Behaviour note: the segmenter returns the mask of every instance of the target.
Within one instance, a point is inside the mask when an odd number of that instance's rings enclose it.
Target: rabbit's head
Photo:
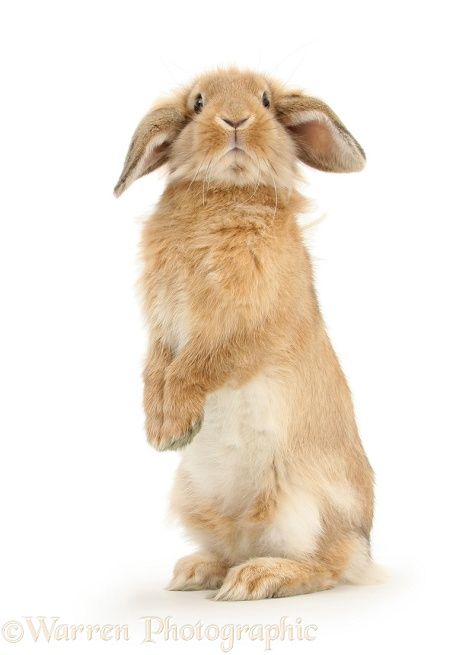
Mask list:
[[[121,176],[115,188],[115,195],[120,195],[133,181],[167,162],[172,180],[204,180],[212,185],[270,185],[288,188],[292,186],[295,176],[297,159],[322,171],[347,172],[362,170],[366,158],[361,147],[330,108],[322,101],[299,92],[286,90],[277,82],[258,74],[230,69],[204,75],[171,99],[160,103],[150,110],[137,127],[132,139]]]

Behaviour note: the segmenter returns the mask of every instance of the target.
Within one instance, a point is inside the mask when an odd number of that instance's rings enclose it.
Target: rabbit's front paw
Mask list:
[[[155,375],[152,377],[147,373],[145,373],[144,380],[144,405],[146,420],[145,425],[148,442],[152,445],[156,447],[160,438],[163,421],[163,390],[164,380],[161,374]]]
[[[148,442],[154,447],[158,448],[158,444],[161,436],[161,430],[163,422],[162,413],[154,413],[152,414],[147,414],[145,424],[146,433]]]
[[[154,442],[155,447],[160,450],[175,450],[183,448],[189,444],[201,428],[203,420],[203,408],[204,398],[198,387],[186,385],[183,380],[173,377],[168,377],[164,388],[163,421],[157,438]]]
[[[189,444],[201,428],[203,420],[203,413],[192,416],[185,416],[181,415],[174,418],[165,418],[161,428],[159,437],[153,444],[157,449],[162,451],[167,450],[178,450],[183,448]]]

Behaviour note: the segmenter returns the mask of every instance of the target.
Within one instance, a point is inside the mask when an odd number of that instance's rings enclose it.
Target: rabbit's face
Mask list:
[[[276,118],[275,104],[278,92],[274,85],[262,76],[234,71],[222,71],[199,78],[187,93],[185,101],[188,122],[174,143],[169,154],[169,164],[172,176],[178,178],[206,180],[207,185],[219,182],[235,185],[271,184],[289,187],[294,177],[296,164],[296,152],[295,145],[287,129]]]
[[[366,162],[363,150],[332,110],[324,102],[297,91],[288,91],[278,83],[255,73],[228,69],[205,75],[171,99],[157,105],[142,119],[133,136],[120,178],[115,188],[115,194],[120,195],[133,181],[167,163],[173,180],[183,180],[190,184],[198,180],[210,185],[248,186],[269,185],[290,189],[295,181],[296,163],[299,158],[308,165],[324,171],[349,172],[361,170]]]

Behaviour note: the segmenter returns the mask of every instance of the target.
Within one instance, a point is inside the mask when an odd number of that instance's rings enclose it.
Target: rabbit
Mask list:
[[[181,450],[181,457],[169,506],[200,550],[178,561],[168,590],[212,590],[214,600],[249,600],[288,596],[330,589],[340,582],[365,583],[376,581],[376,569],[370,554],[374,477],[357,430],[349,388],[325,330],[313,283],[312,267],[296,217],[309,206],[298,191],[299,161],[325,172],[359,172],[365,165],[365,152],[327,104],[260,74],[233,68],[212,71],[151,108],[135,130],[115,193],[117,197],[136,180],[161,166],[167,166],[167,185],[155,210],[144,225],[142,241],[143,268],[141,287],[149,335],[149,346],[143,373],[146,430],[149,442],[159,451]]]

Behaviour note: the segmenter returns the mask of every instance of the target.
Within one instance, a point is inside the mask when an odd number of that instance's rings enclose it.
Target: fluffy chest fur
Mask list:
[[[299,232],[295,222],[272,193],[264,190],[254,204],[248,203],[249,195],[240,191],[223,194],[207,193],[204,206],[200,189],[194,189],[182,201],[172,188],[165,192],[157,212],[145,225],[142,243],[144,270],[141,282],[145,311],[150,326],[155,327],[176,354],[193,333],[205,333],[213,342],[239,332],[244,327],[261,323],[274,302],[279,306],[278,297],[285,289],[289,289],[289,295],[283,299],[285,314],[296,292],[303,270],[309,270]],[[289,203],[299,208],[303,201],[296,195]],[[288,275],[292,269],[297,269],[294,285]]]

